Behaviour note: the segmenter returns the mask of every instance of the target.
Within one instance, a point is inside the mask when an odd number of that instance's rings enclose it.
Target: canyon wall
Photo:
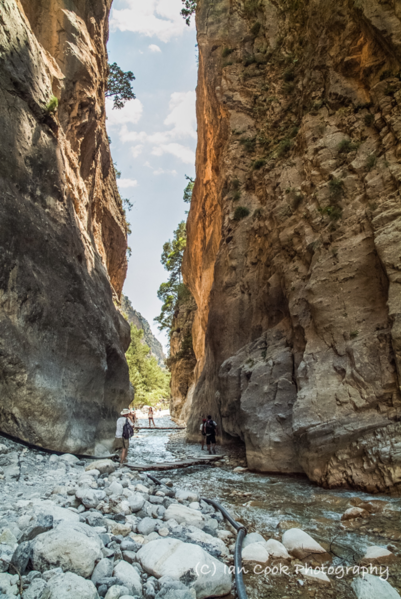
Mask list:
[[[164,367],[166,358],[162,345],[154,335],[148,322],[138,311],[134,309],[130,300],[126,295],[122,295],[121,300],[121,311],[126,316],[129,323],[135,325],[138,329],[142,329],[144,332],[143,343],[146,343],[149,347],[152,353],[156,358],[160,366]]]
[[[393,0],[339,0],[331,4],[323,0],[198,0],[199,77],[197,92],[198,143],[195,186],[187,225],[188,243],[184,259],[184,278],[197,303],[192,337],[197,361],[194,373],[196,383],[188,423],[189,439],[197,439],[200,413],[211,412],[218,422],[225,442],[237,438],[245,442],[249,468],[263,471],[293,473],[304,472],[312,480],[327,487],[346,485],[372,492],[400,490],[401,484],[401,287],[401,163],[401,4]]]
[[[104,92],[107,75],[106,43],[108,34],[108,17],[111,0],[37,0],[3,0],[0,18],[0,116],[2,133],[0,174],[0,431],[48,448],[74,452],[104,451],[114,436],[115,420],[121,408],[129,404],[131,394],[124,352],[129,344],[129,326],[115,308],[114,302],[119,300],[126,271],[126,225],[118,192],[105,127]],[[53,94],[59,101],[58,111],[52,112],[48,106]]]

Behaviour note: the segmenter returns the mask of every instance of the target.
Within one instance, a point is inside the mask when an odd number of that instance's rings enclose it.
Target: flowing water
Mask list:
[[[382,495],[370,495],[345,489],[326,490],[316,486],[303,477],[258,474],[249,472],[236,473],[232,470],[242,459],[237,450],[223,448],[217,450],[227,456],[218,466],[196,466],[153,474],[160,479],[168,477],[177,487],[196,490],[203,496],[218,500],[235,518],[246,526],[249,532],[259,532],[265,537],[280,540],[285,530],[296,527],[301,528],[321,544],[332,556],[331,586],[308,582],[295,568],[301,562],[292,562],[289,574],[254,573],[250,572],[244,576],[249,597],[254,599],[306,597],[356,598],[349,584],[357,575],[357,567],[368,546],[374,545],[390,549],[397,557],[394,564],[378,567],[376,574],[380,575],[401,592],[401,499]],[[140,431],[134,438],[129,454],[129,462],[152,463],[206,455],[206,451],[201,451],[200,445],[186,444],[184,431]],[[341,522],[341,515],[357,501],[372,502],[375,510],[367,519],[358,519]],[[156,419],[157,426],[175,426],[168,416]],[[139,426],[146,426],[148,421],[142,420]]]

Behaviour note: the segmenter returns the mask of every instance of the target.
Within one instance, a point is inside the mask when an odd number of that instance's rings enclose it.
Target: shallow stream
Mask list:
[[[349,584],[357,575],[357,567],[368,546],[374,545],[390,549],[398,558],[386,571],[387,566],[382,566],[382,576],[401,593],[401,499],[382,495],[370,495],[345,489],[327,490],[316,486],[303,477],[279,475],[266,475],[248,472],[237,473],[233,472],[235,466],[244,464],[244,456],[239,450],[218,447],[217,452],[226,455],[225,460],[214,466],[196,466],[153,474],[160,479],[169,477],[177,487],[197,490],[203,496],[217,500],[248,528],[248,532],[260,532],[266,539],[273,538],[280,540],[286,529],[297,527],[308,533],[331,554],[334,573],[328,576],[332,581],[330,586],[309,582],[295,571],[300,562],[293,562],[289,574],[278,575],[250,573],[244,576],[249,598],[262,599],[266,598],[280,599],[317,597],[356,598]],[[148,431],[141,430],[134,438],[129,454],[129,462],[152,463],[206,455],[206,450],[202,451],[200,445],[186,444],[184,431]],[[341,515],[350,507],[360,501],[373,502],[376,511],[370,514],[369,518],[341,521]],[[156,418],[156,426],[175,426],[168,416]],[[147,421],[141,419],[140,426],[147,426]],[[380,575],[380,565],[376,573]]]

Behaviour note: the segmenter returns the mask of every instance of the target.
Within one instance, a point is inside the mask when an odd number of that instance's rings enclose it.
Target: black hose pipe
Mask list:
[[[248,530],[242,525],[234,520],[228,511],[216,501],[202,497],[200,499],[218,509],[228,521],[235,529],[237,533],[234,555],[235,582],[237,593],[239,599],[247,599],[246,588],[243,580],[242,567],[242,544]],[[158,485],[162,485],[163,483],[151,475],[147,474],[148,478],[149,478]]]

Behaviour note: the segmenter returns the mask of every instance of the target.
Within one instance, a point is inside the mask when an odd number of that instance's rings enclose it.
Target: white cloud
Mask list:
[[[138,184],[137,180],[128,179],[124,178],[121,178],[117,180],[118,187],[122,189],[136,187]]]
[[[161,53],[161,51],[160,47],[154,44],[150,44],[148,47],[151,52],[156,53]]]
[[[141,118],[143,111],[143,105],[140,100],[137,99],[128,101],[122,109],[113,109],[113,98],[107,98],[106,101],[107,126],[109,127],[126,125],[128,123],[137,124]]]
[[[175,176],[176,174],[177,176],[177,172],[176,170],[172,170],[160,168],[153,170],[153,174],[155,175],[170,174]]]
[[[156,156],[161,156],[166,153],[172,154],[178,158],[183,162],[189,164],[194,164],[195,160],[195,153],[189,148],[177,143],[171,143],[167,144],[162,144],[153,148],[152,154]]]
[[[132,147],[131,148],[131,152],[134,158],[138,157],[142,152],[143,149],[143,145],[139,144]]]
[[[111,28],[115,30],[135,32],[150,37],[156,37],[163,42],[167,42],[171,39],[182,35],[187,27],[184,20],[180,14],[182,6],[181,0],[125,0],[126,8],[119,10],[113,9],[111,15]]]
[[[171,94],[169,105],[170,112],[164,122],[164,124],[168,126],[172,125],[173,129],[169,132],[172,138],[190,136],[196,140],[196,123],[195,104],[196,96],[195,91],[190,91],[188,92],[175,92]]]

